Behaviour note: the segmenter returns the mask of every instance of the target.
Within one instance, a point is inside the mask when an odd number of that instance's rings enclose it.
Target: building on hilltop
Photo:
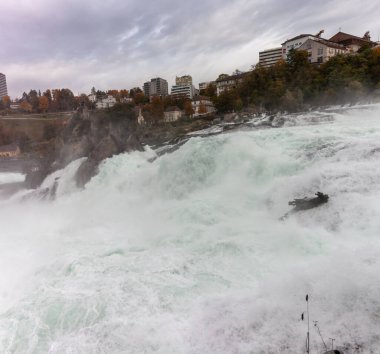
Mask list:
[[[97,109],[101,109],[113,107],[116,103],[117,101],[115,97],[111,95],[105,95],[101,97],[99,97],[95,94],[89,94],[88,97],[89,101],[95,104],[95,108]]]
[[[290,51],[299,49],[308,39],[320,38],[310,34],[302,34],[287,40],[286,41],[282,43],[282,56],[284,60],[286,60]]]
[[[99,109],[109,108],[113,107],[116,103],[117,102],[115,98],[111,95],[107,95],[107,96],[101,98],[96,101],[96,108]]]
[[[244,77],[247,73],[238,73],[240,74],[230,75],[232,76],[226,75],[220,75],[218,79],[216,81],[217,92],[217,96],[219,96],[222,92],[230,90],[236,88],[238,84],[242,82]]]
[[[275,64],[280,60],[283,58],[282,53],[282,47],[277,47],[279,48],[275,48],[269,49],[259,52],[259,65],[263,67],[269,67]]]
[[[344,54],[348,52],[347,48],[344,45],[320,38],[312,38],[314,39],[309,39],[301,45],[298,49],[300,50],[304,50],[308,52],[308,58],[309,62],[315,64],[315,63],[319,64],[327,62],[330,58],[336,55],[340,54]]]
[[[6,145],[0,146],[0,157],[3,158],[7,158],[16,157],[20,155],[20,150],[18,146],[14,144],[9,144],[11,145]]]
[[[0,73],[0,99],[4,98],[3,97],[8,95],[6,79],[6,76],[4,74]]]
[[[194,86],[193,85],[192,77],[189,75],[183,75],[185,76],[177,77],[176,75],[176,85],[173,85],[171,89],[171,94],[174,98],[177,97],[185,97],[189,99],[191,99],[195,96],[196,92],[196,90]]]
[[[374,47],[376,46],[376,42],[371,41],[371,39],[369,31],[367,31],[362,38],[342,32],[338,32],[328,40],[342,45],[346,47],[347,47],[348,51],[354,53],[358,51],[363,45],[366,45],[370,47]]]
[[[145,96],[150,97],[155,96],[164,97],[168,95],[168,82],[164,79],[157,77],[158,78],[153,78],[149,81],[144,83],[143,88],[143,89]]]

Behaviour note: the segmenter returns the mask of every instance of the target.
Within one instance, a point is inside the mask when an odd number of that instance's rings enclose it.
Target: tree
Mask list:
[[[206,114],[207,112],[207,108],[204,102],[201,99],[198,109],[198,113],[201,114]]]
[[[52,95],[50,89],[47,89],[43,94],[43,96],[47,97],[47,98],[49,102],[49,104],[52,100]]]
[[[38,98],[39,102],[39,106],[38,107],[39,111],[44,113],[48,111],[49,107],[49,101],[47,97],[43,95]]]
[[[184,104],[184,109],[185,115],[189,116],[191,117],[194,113],[194,111],[191,100],[186,100]]]
[[[7,95],[3,97],[2,100],[2,104],[4,109],[6,109],[10,108],[10,103],[11,101],[9,96]]]
[[[152,98],[152,101],[150,105],[151,107],[151,112],[155,120],[159,120],[163,119],[164,113],[164,106],[162,101],[159,96],[158,98],[157,96]]]
[[[30,113],[31,113],[33,109],[32,105],[28,102],[26,101],[22,101],[20,105],[20,109],[25,112]]]
[[[28,95],[28,101],[31,105],[32,107],[32,111],[36,112],[38,110],[39,102],[38,94],[36,90],[31,90]]]

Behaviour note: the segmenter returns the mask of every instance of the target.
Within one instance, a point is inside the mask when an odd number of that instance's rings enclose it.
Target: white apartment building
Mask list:
[[[95,104],[97,109],[101,109],[113,107],[116,103],[116,100],[114,96],[108,95],[108,96],[97,100]]]
[[[289,51],[293,49],[295,50],[300,48],[307,40],[317,38],[319,38],[315,36],[310,34],[302,34],[300,35],[295,37],[287,40],[283,43],[282,44],[282,56],[286,61]]]
[[[269,67],[275,64],[280,60],[283,58],[282,53],[282,47],[277,47],[279,48],[275,48],[269,49],[259,52],[259,62],[260,66],[265,67]]]
[[[183,75],[185,76],[177,77],[176,75],[176,85],[173,85],[171,89],[171,95],[175,97],[185,97],[191,99],[195,96],[196,92],[195,88],[193,85],[192,81],[192,77],[189,75]]]
[[[0,99],[4,98],[3,97],[8,95],[6,79],[6,76],[4,74],[0,73]]]
[[[300,50],[304,50],[308,52],[308,59],[310,63],[316,63],[320,64],[326,62],[332,57],[339,54],[344,54],[348,52],[347,48],[340,44],[319,38],[312,38],[314,39],[309,39],[301,45],[298,49]]]
[[[185,97],[191,99],[194,97],[195,93],[195,89],[193,85],[173,85],[171,89],[171,95],[175,97]]]

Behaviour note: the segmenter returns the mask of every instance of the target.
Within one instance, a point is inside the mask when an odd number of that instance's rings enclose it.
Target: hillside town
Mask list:
[[[176,76],[174,85],[169,89],[168,81],[160,77],[151,78],[138,87],[127,89],[111,89],[104,92],[93,87],[90,93],[85,93],[75,96],[70,89],[48,89],[42,92],[33,89],[28,93],[24,92],[20,99],[11,99],[8,95],[6,74],[0,73],[0,117],[24,116],[38,118],[57,113],[62,114],[84,109],[88,112],[115,109],[120,106],[124,106],[129,117],[135,119],[139,126],[145,127],[160,124],[200,120],[204,119],[213,120],[217,115],[244,110],[257,113],[268,111],[296,111],[315,106],[333,104],[337,102],[350,102],[369,92],[380,94],[380,79],[377,68],[380,60],[380,43],[372,40],[368,31],[362,36],[351,35],[340,31],[329,39],[323,38],[324,31],[320,30],[317,34],[301,34],[287,39],[277,47],[259,51],[259,62],[246,72],[236,70],[231,74],[220,74],[215,80],[199,83],[197,88],[191,75]],[[14,146],[12,139],[7,139],[4,131],[0,143],[3,147],[0,156],[13,156],[20,153]],[[54,135],[54,128],[44,131],[45,138]]]

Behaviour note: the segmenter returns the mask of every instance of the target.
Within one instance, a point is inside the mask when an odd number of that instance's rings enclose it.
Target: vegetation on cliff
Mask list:
[[[224,92],[217,97],[213,89],[213,100],[219,112],[239,111],[247,107],[259,111],[267,110],[272,111],[296,111],[311,107],[337,104],[354,103],[380,89],[380,48],[363,48],[357,53],[353,55],[337,55],[325,63],[319,66],[310,64],[308,60],[308,55],[306,51],[291,51],[287,61],[281,61],[269,68],[264,68],[258,65],[245,75],[242,83],[232,90]]]

